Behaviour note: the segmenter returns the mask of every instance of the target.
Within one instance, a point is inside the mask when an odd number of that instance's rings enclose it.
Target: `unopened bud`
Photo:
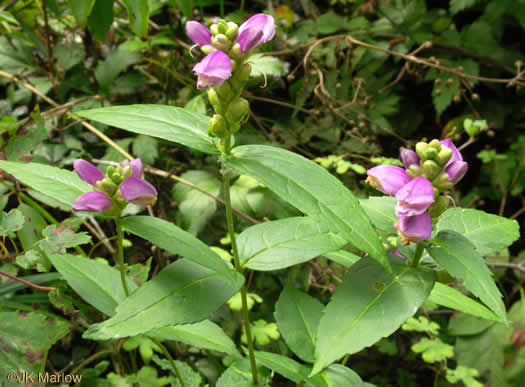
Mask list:
[[[222,34],[216,34],[212,39],[212,45],[216,48],[222,51],[226,51],[230,48],[231,44],[231,42],[226,35]]]
[[[428,147],[428,144],[424,142],[418,142],[415,147],[416,152],[419,157],[422,158],[424,153]]]
[[[221,19],[218,23],[218,29],[219,33],[223,34],[226,33],[227,29],[228,29],[228,25],[225,21]]]
[[[228,121],[234,123],[238,123],[244,120],[249,112],[249,103],[245,98],[240,97],[235,100],[231,102],[229,106],[225,116]]]
[[[123,179],[125,179],[132,176],[133,175],[133,171],[129,165],[126,165],[122,170],[122,175]]]
[[[219,31],[218,24],[213,24],[210,26],[210,30],[212,34],[212,35],[216,35],[220,33]]]
[[[444,196],[440,196],[428,209],[428,213],[432,218],[436,218],[440,216],[448,207],[449,200],[448,198]]]
[[[113,174],[109,176],[114,183],[118,185],[123,182],[124,179],[123,178],[121,174],[121,170],[118,170],[121,168],[117,168],[117,169]]]
[[[243,82],[249,79],[251,72],[252,69],[250,64],[246,63],[245,62],[239,70],[238,75],[238,79]]]
[[[452,150],[449,148],[445,146],[443,146],[439,152],[437,158],[437,162],[442,166],[447,165],[445,164],[449,161],[452,156]]]
[[[216,114],[215,113],[210,120],[210,125],[208,129],[208,134],[213,137],[218,137],[222,138],[226,136],[228,133],[228,125],[226,121],[223,116]]]
[[[215,87],[215,90],[217,94],[219,99],[222,101],[228,101],[234,96],[234,92],[229,82],[227,81],[223,83],[219,86]]]
[[[441,170],[441,169],[434,160],[426,160],[423,164],[423,175],[429,180],[431,180],[437,176]]]
[[[107,176],[111,176],[115,171],[115,167],[113,166],[108,166],[108,168],[106,170],[106,174]]]
[[[210,103],[214,109],[215,113],[222,114],[223,112],[223,108],[218,94],[215,87],[210,87],[208,90],[208,98]]]
[[[409,166],[409,167],[406,171],[407,175],[412,178],[414,178],[422,175],[423,171],[423,170],[420,166],[416,164],[413,164]]]
[[[437,176],[432,182],[433,186],[439,190],[439,191],[443,191],[449,189],[453,187],[453,183],[450,182],[449,179],[448,175],[444,172],[443,172]]]
[[[435,139],[434,139],[429,143],[429,147],[431,147],[435,149],[439,152],[441,149],[441,144],[439,140]]]
[[[213,52],[218,50],[214,47],[210,45],[203,45],[205,46],[201,46],[200,48],[203,53],[207,55]]]
[[[433,160],[437,158],[438,152],[435,148],[429,146],[425,151],[423,154],[423,155],[422,159],[427,160]]]
[[[118,185],[114,183],[111,179],[107,178],[104,179],[97,182],[96,186],[98,190],[105,193],[110,197],[114,194],[118,187]]]
[[[238,33],[238,26],[236,23],[232,22],[228,22],[227,25],[227,29],[225,33],[225,34],[231,41],[235,41],[237,37]]]

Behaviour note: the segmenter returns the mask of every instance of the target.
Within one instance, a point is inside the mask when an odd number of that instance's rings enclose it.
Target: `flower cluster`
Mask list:
[[[433,139],[430,143],[418,142],[415,151],[403,148],[401,150],[401,158],[405,168],[389,165],[381,165],[368,170],[367,183],[385,194],[395,196],[397,200],[395,212],[398,218],[394,225],[400,235],[402,243],[406,245],[430,238],[434,221],[448,206],[448,199],[440,194],[451,188],[462,178],[468,169],[468,165],[463,159],[461,154],[456,148],[450,139],[441,141]]]
[[[87,161],[80,159],[76,159],[73,163],[74,169],[80,178],[91,185],[95,187],[95,190],[86,193],[77,198],[72,207],[76,211],[105,212],[111,214],[124,208],[129,203],[145,205],[152,205],[156,202],[157,192],[154,186],[142,179],[143,169],[142,163],[140,159],[128,160],[122,162],[119,167],[108,167],[106,175],[96,167]]]
[[[186,30],[189,37],[195,44],[200,46],[202,51],[208,54],[203,60],[195,65],[193,69],[198,75],[197,88],[205,88],[219,85],[232,76],[232,59],[240,59],[253,48],[272,39],[275,33],[275,24],[272,16],[261,14],[255,14],[239,27],[236,23],[222,20],[211,26],[210,30],[198,22],[192,21],[186,23]]]

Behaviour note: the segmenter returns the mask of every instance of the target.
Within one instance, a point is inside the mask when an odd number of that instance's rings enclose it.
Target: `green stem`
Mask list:
[[[183,379],[171,355],[168,350],[161,342],[156,339],[150,337],[151,340],[159,347],[160,347],[163,352],[168,359],[177,378],[181,387],[185,387],[185,384]]]
[[[243,269],[240,262],[234,229],[230,190],[231,171],[229,169],[224,172],[223,180],[224,198],[225,202],[227,226],[232,248],[234,263],[236,271],[243,274]],[[247,339],[252,375],[252,380],[254,385],[258,385],[258,375],[254,352],[254,346],[252,338],[247,299],[247,290],[244,284],[241,289],[242,313],[243,323],[245,330]],[[224,141],[224,154],[230,154],[230,139],[228,136]],[[228,168],[225,165],[224,168]]]
[[[422,254],[424,250],[424,245],[420,242],[416,244],[416,250],[412,259],[411,264],[412,267],[417,267],[422,256]]]
[[[115,220],[117,235],[118,258],[119,262],[119,266],[121,277],[121,279],[125,294],[127,296],[129,295],[129,291],[126,283],[124,263],[123,244],[123,234],[122,229],[120,223],[120,218],[116,217]]]

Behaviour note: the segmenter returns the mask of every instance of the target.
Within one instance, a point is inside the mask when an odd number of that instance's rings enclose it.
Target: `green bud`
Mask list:
[[[426,150],[427,150],[428,146],[428,144],[424,142],[418,142],[415,147],[416,152],[421,159],[425,157],[423,155]]]
[[[124,180],[121,174],[121,170],[117,171],[115,171],[110,177],[110,178],[115,184],[120,185],[123,181]]]
[[[439,190],[439,191],[443,191],[449,189],[453,187],[453,183],[449,182],[448,175],[444,172],[443,172],[437,176],[432,182],[433,186]]]
[[[208,129],[208,134],[213,137],[218,137],[222,138],[228,135],[228,124],[223,116],[216,114],[215,113],[210,120],[210,125]]]
[[[441,169],[434,160],[425,160],[423,164],[423,173],[424,177],[431,181],[432,180],[440,173]]]
[[[449,202],[448,198],[444,196],[440,196],[429,208],[428,211],[429,215],[433,218],[437,218],[438,217],[448,208],[448,204]]]
[[[443,146],[439,152],[437,158],[438,163],[443,166],[449,161],[452,155],[452,150],[449,148],[445,146]]]
[[[115,171],[115,167],[113,166],[108,166],[108,168],[106,170],[106,174],[107,176],[111,176]]]
[[[216,48],[223,51],[227,51],[230,47],[232,43],[227,37],[226,35],[222,34],[218,34],[212,38],[212,45]]]
[[[237,133],[240,130],[241,124],[240,122],[233,122],[235,123],[230,123],[229,130],[231,134]]]
[[[238,71],[238,79],[243,82],[248,80],[250,76],[251,72],[252,69],[250,64],[246,63],[244,63],[240,69]]]
[[[440,141],[436,139],[434,139],[429,143],[429,147],[431,147],[435,149],[439,152],[440,151],[442,146],[441,145]]]
[[[113,182],[110,178],[106,178],[97,182],[96,186],[98,190],[105,193],[109,196],[111,197],[117,191],[118,185]]]
[[[221,101],[215,87],[210,87],[208,90],[208,98],[210,103],[213,107],[215,112],[219,114],[223,114],[223,109]]]
[[[210,45],[203,45],[205,46],[201,46],[200,48],[203,53],[207,55],[213,52],[218,50],[214,47]]]
[[[223,20],[221,19],[218,23],[218,29],[219,33],[224,34],[226,33],[228,29],[228,25],[225,20]]]
[[[133,172],[130,166],[129,165],[125,167],[124,167],[122,171],[122,176],[124,180],[132,176],[133,174]]]
[[[229,52],[230,57],[231,57],[235,59],[240,59],[244,57],[246,55],[241,52],[241,48],[239,44],[237,43],[235,43]],[[233,39],[232,40],[233,42]]]
[[[426,150],[423,152],[423,156],[422,159],[425,160],[433,160],[437,158],[438,152],[435,148],[428,146]]]
[[[239,123],[244,120],[249,112],[249,103],[245,98],[239,97],[230,103],[227,111],[225,116],[228,121],[234,123]]]
[[[224,103],[226,103],[232,99],[234,95],[234,92],[231,86],[230,82],[226,81],[219,86],[216,86],[215,89],[219,99]]]
[[[212,35],[216,35],[220,33],[218,26],[218,24],[213,24],[210,26],[210,30],[212,34]]]
[[[231,41],[235,41],[238,35],[238,26],[236,23],[232,22],[228,22],[227,25],[227,29],[225,33],[225,34]]]
[[[419,165],[413,164],[406,170],[407,175],[412,178],[414,178],[422,175],[423,171],[423,170]]]

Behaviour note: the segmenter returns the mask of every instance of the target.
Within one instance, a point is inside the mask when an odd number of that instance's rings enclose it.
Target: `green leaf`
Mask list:
[[[496,323],[493,321],[483,319],[468,315],[468,314],[459,313],[452,316],[449,321],[448,330],[448,334],[456,336],[476,335],[483,332]]]
[[[95,0],[69,0],[69,4],[71,8],[72,12],[80,27],[84,27],[95,2]]]
[[[482,257],[500,251],[509,246],[520,237],[519,229],[519,225],[517,221],[498,216],[474,209],[454,208],[456,209],[449,209],[442,214],[436,227],[437,232],[444,230],[451,230],[461,234],[473,243],[476,249]]]
[[[43,230],[47,225],[47,223],[40,213],[32,207],[24,203],[23,203],[18,206],[18,208],[24,216],[26,220],[22,229],[17,232],[18,237],[23,249],[26,250],[30,249],[31,247],[41,239]]]
[[[280,334],[276,324],[274,323],[269,323],[264,320],[260,319],[251,324],[251,333],[254,341],[257,345],[264,346],[268,344],[273,340],[279,340]],[[247,337],[244,331],[241,337],[241,343],[247,344]]]
[[[460,234],[454,231],[445,230],[438,233],[436,237],[432,240],[433,244],[428,249],[429,253],[435,261],[452,275],[459,279],[464,280],[465,285],[472,293],[478,297],[501,319],[506,320],[506,313],[501,294],[494,281],[491,273],[486,264],[470,241]]]
[[[252,376],[250,363],[248,359],[245,358],[237,360],[226,369],[217,380],[216,387],[259,387],[270,386],[269,382],[270,378],[270,373],[268,369],[262,367],[258,369],[258,376],[259,382],[258,386],[255,386],[252,381]]]
[[[282,75],[283,73],[283,68],[281,62],[276,58],[271,56],[267,56],[261,53],[258,53],[253,55],[248,58],[248,62],[251,66],[251,77],[265,76]]]
[[[450,5],[449,9],[451,14],[454,15],[461,11],[465,10],[465,9],[473,6],[477,1],[478,0],[450,0]]]
[[[395,277],[388,273],[375,261],[368,258],[363,258],[351,267],[342,282],[337,289],[331,300],[325,309],[318,328],[316,350],[316,360],[312,373],[315,374],[345,354],[353,354],[391,334],[415,313],[428,296],[433,286],[435,273],[424,269],[408,267],[404,265],[393,265]]]
[[[475,316],[490,320],[503,321],[491,311],[483,305],[468,297],[459,291],[451,287],[441,283],[436,282],[427,300],[436,304]]]
[[[432,363],[439,362],[443,361],[454,356],[453,347],[450,345],[443,342],[438,338],[429,339],[425,337],[415,344],[410,348],[416,353],[421,353],[424,361],[428,363]]]
[[[175,225],[162,219],[148,216],[131,216],[121,220],[122,227],[127,231],[151,242],[161,248],[171,253],[178,254],[187,259],[217,272],[223,275],[231,281],[236,282],[237,274],[230,270],[230,266],[205,244],[186,231],[184,231]]]
[[[0,236],[3,237],[7,236],[14,237],[16,232],[22,229],[25,222],[25,218],[22,212],[18,209],[13,209],[8,213],[2,211],[0,214]]]
[[[360,199],[360,204],[368,216],[375,227],[387,233],[395,233],[394,224],[398,217],[395,215],[396,197],[383,196],[381,197],[371,197],[367,199]]]
[[[0,312],[0,341],[1,345],[0,356],[0,375],[5,378],[9,373],[21,370],[28,373],[34,372],[35,374],[42,369],[42,364],[46,356],[47,352],[53,344],[68,334],[70,330],[70,325],[68,321],[56,318],[52,318],[41,313],[31,312]]]
[[[97,41],[101,42],[105,42],[108,33],[113,22],[113,0],[96,0],[95,4],[88,18],[88,27],[91,32]]]
[[[216,200],[205,194],[186,185],[181,183],[176,183],[173,189],[173,198],[178,202],[179,215],[177,219],[180,226],[194,235],[196,235],[203,230],[215,213],[217,208]],[[209,192],[216,196],[221,192],[221,183],[215,176],[208,172],[196,170],[192,170],[184,173],[180,177]]]
[[[305,262],[318,256],[344,247],[348,243],[343,238],[325,228],[314,219],[309,217],[293,217],[279,220],[261,223],[245,229],[239,236],[237,241],[241,263],[249,269],[262,271],[277,270]]]
[[[135,133],[148,135],[181,144],[208,154],[218,154],[219,152],[215,146],[213,141],[208,135],[209,117],[172,106],[140,104],[109,107],[75,112],[75,115],[113,126]]]
[[[76,199],[81,195],[92,190],[92,186],[86,183],[79,178],[76,173],[51,166],[37,163],[25,163],[4,161],[0,160],[0,169],[12,175],[26,185],[34,189],[52,197],[60,203],[70,208]]]
[[[139,135],[134,139],[132,147],[134,155],[142,160],[142,162],[146,164],[153,165],[159,155],[158,150],[158,141],[154,138],[144,135]]]
[[[175,360],[174,362],[177,369],[186,387],[202,387],[202,377],[199,373],[195,371],[186,363],[181,361]],[[174,372],[172,367],[171,362],[166,359],[162,359],[155,355],[153,357],[153,361],[162,369],[169,372],[171,375],[171,387],[181,387],[181,386]],[[150,383],[149,379],[144,379],[140,385],[141,386],[147,386],[149,387]]]
[[[361,379],[358,374],[351,369],[340,364],[333,364],[320,374],[326,380],[328,387],[370,387],[375,386],[368,383],[364,383]]]
[[[136,335],[147,332],[152,329],[170,325],[193,323],[206,319],[238,291],[244,282],[244,277],[236,272],[234,281],[213,271],[185,259],[181,259],[169,265],[158,274],[128,297],[117,307],[115,316],[110,319],[98,324],[91,325],[88,330],[84,333],[84,337],[94,340],[105,340]]]
[[[224,156],[225,162],[232,167],[244,173],[252,176],[291,204],[318,221],[323,228],[338,234],[358,248],[364,251],[390,270],[390,265],[388,261],[382,244],[378,236],[354,195],[336,178],[319,165],[301,156],[285,150],[269,146],[257,145],[248,145],[234,148],[231,155]]]
[[[121,72],[122,72],[129,66],[136,63],[140,60],[140,55],[137,53],[122,49],[116,49],[108,54],[104,61],[99,61],[95,70],[95,77],[99,85],[105,90],[109,90],[113,82]],[[105,109],[112,109],[110,107]],[[94,110],[100,110],[99,108]]]
[[[231,310],[239,312],[242,310],[242,296],[240,291],[227,301],[227,303]],[[251,310],[256,303],[262,303],[263,299],[258,295],[254,293],[247,293],[246,297],[247,307],[248,310]]]
[[[117,269],[106,264],[95,260],[68,254],[56,254],[47,256],[58,272],[60,272],[71,288],[82,298],[88,303],[96,308],[108,316],[114,316],[115,308],[126,298],[120,277],[120,273]],[[128,278],[126,283],[131,294],[137,288],[136,284]]]
[[[123,0],[124,3],[128,11],[129,19],[131,28],[134,33],[141,37],[144,37],[148,35],[149,8],[148,1],[140,0]]]
[[[319,323],[324,307],[318,300],[290,286],[286,286],[275,305],[275,311],[274,316],[280,332],[285,342],[296,355],[304,361],[313,363],[317,331]]]
[[[361,257],[347,251],[343,250],[339,250],[333,252],[327,253],[326,252],[323,256],[333,261],[346,267],[350,267],[361,259]]]
[[[183,14],[186,18],[191,19],[192,15],[193,4],[193,0],[174,0],[175,3],[177,7],[181,10]]]
[[[430,320],[424,316],[420,316],[417,318],[410,317],[402,326],[401,329],[407,331],[426,332],[432,335],[436,336],[438,335],[440,326],[436,323]]]
[[[154,329],[147,332],[146,335],[160,340],[171,340],[178,341],[191,346],[203,349],[212,350],[226,353],[235,357],[241,357],[241,356],[231,338],[227,336],[220,326],[208,320],[205,320],[197,323],[172,326]]]
[[[446,376],[447,381],[454,384],[460,381],[464,383],[466,387],[481,387],[485,386],[474,378],[479,376],[479,372],[473,368],[468,368],[460,365],[455,369],[447,369]]]
[[[59,226],[53,225],[48,226],[42,231],[43,239],[40,244],[40,247],[48,254],[65,253],[67,248],[69,248],[88,243],[91,241],[91,236],[86,232],[81,232],[77,233],[66,225],[63,224]]]

